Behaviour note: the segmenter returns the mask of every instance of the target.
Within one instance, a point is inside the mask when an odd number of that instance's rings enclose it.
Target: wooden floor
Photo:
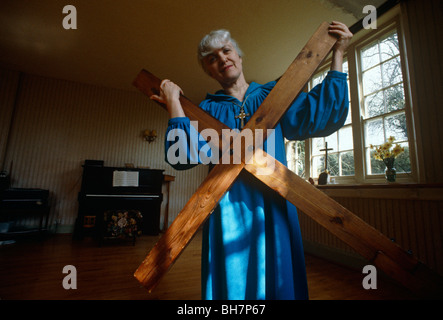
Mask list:
[[[157,299],[168,300],[200,300],[200,272],[201,234],[198,234],[187,248],[167,275],[153,293],[148,293],[133,277],[133,273],[157,240],[158,236],[141,236],[134,247],[130,244],[107,244],[99,248],[92,239],[73,242],[70,235],[56,235],[42,241],[28,241],[5,245],[0,245],[0,300],[40,299],[47,300],[95,299],[112,300],[153,300]],[[362,286],[362,279],[366,276],[359,271],[349,269],[312,256],[306,255],[306,262],[310,300],[384,300],[417,299],[413,294],[391,282],[379,277],[376,290],[365,290]],[[77,289],[65,290],[62,285],[63,278],[67,275],[62,272],[65,265],[74,265],[77,271]]]

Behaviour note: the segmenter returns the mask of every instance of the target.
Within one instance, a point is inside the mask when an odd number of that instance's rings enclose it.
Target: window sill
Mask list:
[[[443,184],[429,184],[407,183],[374,183],[372,184],[334,184],[315,186],[329,196],[334,197],[365,198],[403,199],[418,200],[430,200],[443,201]]]

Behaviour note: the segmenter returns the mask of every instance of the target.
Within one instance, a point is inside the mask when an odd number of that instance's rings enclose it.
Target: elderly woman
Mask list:
[[[295,207],[244,170],[220,201],[217,207],[204,225],[202,251],[202,299],[308,299],[308,294],[304,255],[297,212]],[[286,165],[286,155],[284,145],[284,138],[291,140],[302,140],[312,137],[327,136],[339,129],[344,123],[347,116],[349,103],[346,76],[342,71],[343,56],[352,35],[348,28],[340,22],[331,22],[329,32],[339,38],[333,49],[331,70],[323,81],[308,93],[301,93],[275,128],[273,136],[275,150],[273,156]],[[245,80],[242,65],[242,52],[227,30],[220,30],[212,32],[203,38],[198,48],[198,56],[204,71],[221,85],[222,89],[214,94],[209,94],[199,106],[232,129],[241,129],[242,120],[236,116],[243,112],[250,115],[243,120],[248,121],[275,85],[276,80],[263,85]],[[167,134],[175,129],[180,129],[189,137],[193,136],[190,120],[185,116],[179,101],[181,88],[169,80],[162,80],[160,94],[150,98],[166,104],[170,117]],[[195,166],[195,162],[190,161],[191,154],[190,149],[200,150],[206,142],[186,140],[188,154],[186,163],[173,164],[174,169],[183,170]],[[167,139],[165,143],[166,155],[170,146],[178,142]]]

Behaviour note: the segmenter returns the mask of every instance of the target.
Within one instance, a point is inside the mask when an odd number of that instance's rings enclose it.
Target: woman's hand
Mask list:
[[[337,21],[332,21],[329,27],[329,33],[336,36],[338,39],[336,43],[333,48],[333,51],[339,51],[343,54],[345,52],[349,43],[353,36],[353,35],[345,24],[342,23]]]
[[[177,85],[171,81],[166,79],[161,82],[160,87],[160,95],[154,95],[150,96],[150,99],[166,105],[171,118],[180,117],[185,117],[185,115],[179,100],[180,96],[183,92],[181,88]]]
[[[333,48],[333,55],[332,59],[331,70],[334,70],[342,72],[343,57],[351,39],[352,39],[353,35],[345,24],[337,21],[333,21],[329,27],[329,33],[337,37],[338,39],[336,43]]]

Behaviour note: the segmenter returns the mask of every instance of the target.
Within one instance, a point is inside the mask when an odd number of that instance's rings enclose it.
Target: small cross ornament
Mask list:
[[[319,185],[324,185],[329,183],[330,175],[329,177],[328,164],[328,151],[333,150],[332,148],[328,148],[328,144],[329,143],[325,142],[325,148],[323,149],[318,150],[321,151],[325,151],[325,167],[324,172],[323,172],[319,175],[318,182]]]
[[[333,148],[328,148],[328,142],[325,142],[325,148],[323,149],[318,150],[321,151],[325,151],[325,172],[328,168],[328,151],[333,150]]]
[[[247,116],[251,116],[250,115],[249,113],[245,113],[243,107],[241,107],[240,112],[239,114],[235,116],[235,120],[236,119],[240,118],[241,120],[241,129],[243,129],[244,125],[245,125],[244,120]]]

